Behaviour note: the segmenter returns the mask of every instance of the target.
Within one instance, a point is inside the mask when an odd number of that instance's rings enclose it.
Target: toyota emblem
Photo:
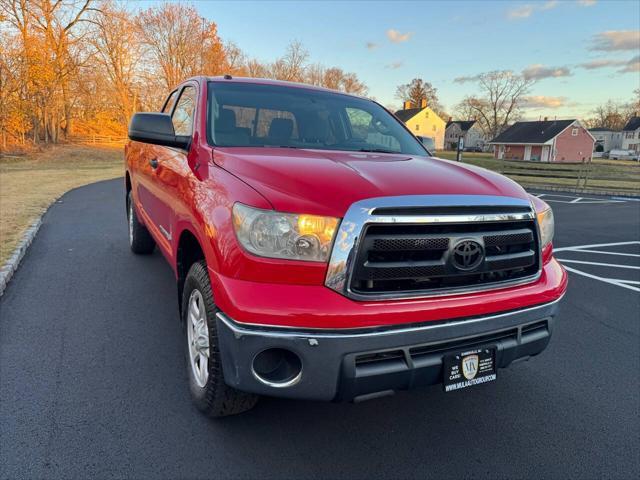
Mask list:
[[[472,240],[460,240],[454,247],[452,253],[452,263],[458,270],[465,271],[471,271],[477,268],[482,262],[484,258],[484,253],[482,245],[476,241]]]

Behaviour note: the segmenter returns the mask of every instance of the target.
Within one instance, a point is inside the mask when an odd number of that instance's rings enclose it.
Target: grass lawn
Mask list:
[[[39,153],[32,154],[22,157],[0,157],[0,266],[5,263],[13,251],[26,228],[57,198],[70,189],[97,181],[123,176],[123,146],[115,147],[64,146],[56,146]]]

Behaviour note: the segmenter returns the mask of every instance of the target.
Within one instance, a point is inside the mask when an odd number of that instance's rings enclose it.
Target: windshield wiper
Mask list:
[[[300,147],[288,145],[261,145],[261,147],[266,148],[283,148],[298,149],[302,147]]]
[[[392,151],[384,149],[378,149],[374,148],[368,149],[366,148],[362,148],[357,151],[361,152],[380,153],[391,153],[389,154],[400,153],[398,152]]]

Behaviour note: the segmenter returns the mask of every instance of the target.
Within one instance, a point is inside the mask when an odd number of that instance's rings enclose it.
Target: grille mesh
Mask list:
[[[425,292],[487,285],[531,276],[537,272],[540,261],[538,251],[536,228],[533,220],[519,220],[498,222],[483,222],[460,224],[391,224],[369,225],[365,230],[352,266],[351,290],[360,294],[378,294],[382,293],[401,294],[405,292]],[[452,248],[460,242],[469,239],[474,240],[482,246],[484,251],[484,260],[472,271],[461,270],[452,260],[453,256]]]
[[[373,250],[380,251],[398,251],[402,250],[406,251],[419,250],[443,250],[448,248],[449,244],[449,238],[392,238],[390,239],[375,239],[373,242]]]

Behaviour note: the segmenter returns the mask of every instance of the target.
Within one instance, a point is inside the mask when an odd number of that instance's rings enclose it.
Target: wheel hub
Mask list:
[[[193,290],[189,298],[187,317],[187,336],[189,352],[189,356],[192,373],[199,387],[203,387],[207,384],[208,376],[209,342],[209,333],[205,306],[202,294],[197,290]]]

